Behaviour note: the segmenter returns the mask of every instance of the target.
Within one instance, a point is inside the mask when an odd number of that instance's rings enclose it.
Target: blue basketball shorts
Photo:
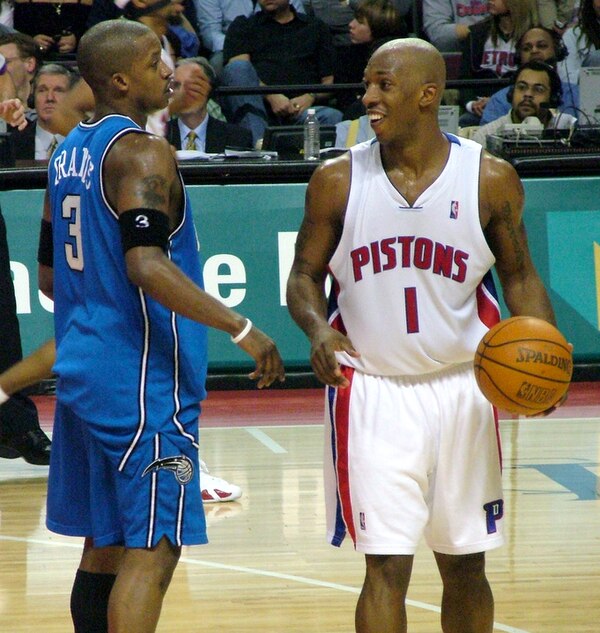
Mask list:
[[[101,430],[81,419],[69,408],[57,402],[53,432],[47,503],[47,526],[50,531],[69,536],[92,537],[96,547],[123,545],[129,548],[151,548],[164,537],[177,546],[207,543],[206,528],[201,496],[199,461],[197,446],[198,426],[197,418],[186,425],[184,433],[173,425],[166,424],[158,431],[140,437],[123,467],[123,453],[131,443],[131,434],[123,434],[122,443],[119,438],[122,428],[116,428],[109,442],[106,423]]]

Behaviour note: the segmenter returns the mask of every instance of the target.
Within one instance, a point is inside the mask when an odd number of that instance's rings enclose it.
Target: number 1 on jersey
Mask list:
[[[67,195],[64,199],[62,205],[62,218],[69,220],[69,235],[74,238],[74,244],[70,242],[65,242],[65,254],[67,262],[70,268],[77,271],[83,271],[84,265],[84,260],[82,246],[81,223],[81,205],[80,196],[76,195]]]

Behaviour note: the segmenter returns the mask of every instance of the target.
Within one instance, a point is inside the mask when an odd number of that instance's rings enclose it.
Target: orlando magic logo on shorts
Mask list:
[[[167,470],[173,472],[176,479],[179,484],[184,485],[191,481],[194,471],[194,467],[192,461],[186,456],[182,455],[156,459],[147,466],[142,474],[142,478],[151,472],[156,472],[160,470]]]

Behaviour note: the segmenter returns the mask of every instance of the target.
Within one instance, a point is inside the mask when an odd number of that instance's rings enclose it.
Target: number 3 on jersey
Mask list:
[[[74,240],[66,241],[64,246],[66,259],[70,268],[77,271],[83,271],[84,265],[84,257],[82,247],[81,222],[81,200],[79,195],[67,195],[64,199],[62,205],[62,218],[69,220],[69,227],[68,231],[69,235]]]

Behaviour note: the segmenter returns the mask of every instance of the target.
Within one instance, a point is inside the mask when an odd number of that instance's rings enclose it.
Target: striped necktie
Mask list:
[[[196,146],[195,141],[198,136],[194,131],[190,131],[187,136],[186,139],[186,145],[184,149],[187,150],[196,150]]]
[[[52,155],[58,144],[58,142],[55,136],[54,137],[53,135],[52,140],[47,149],[46,155],[48,160],[52,157]]]

